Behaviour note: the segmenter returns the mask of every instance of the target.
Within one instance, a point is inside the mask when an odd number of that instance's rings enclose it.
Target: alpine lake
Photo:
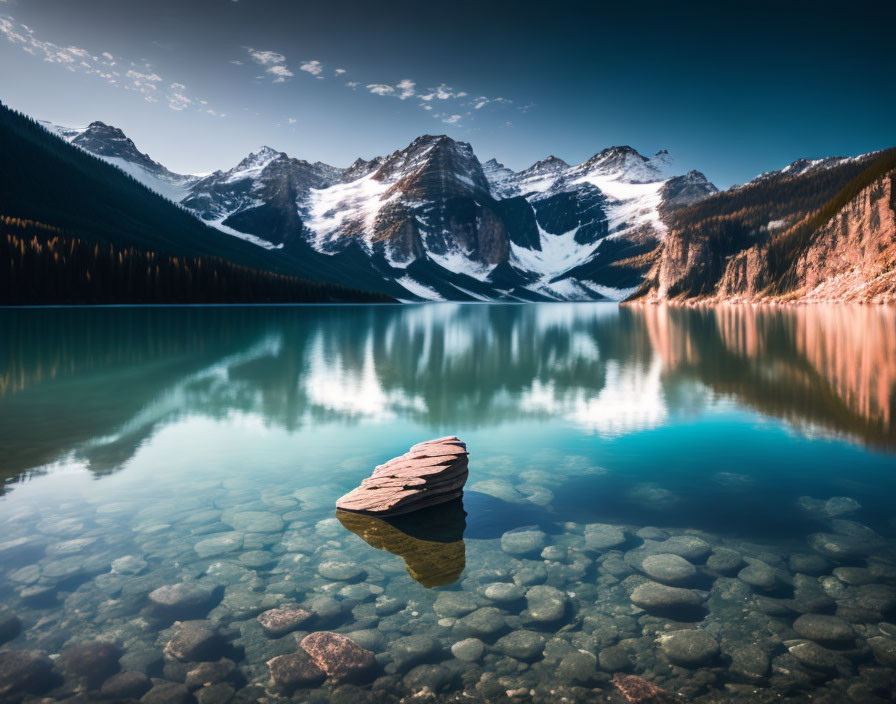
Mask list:
[[[678,308],[559,304],[45,309],[0,310],[0,700],[7,702],[392,702],[896,702],[896,309],[846,306]],[[420,441],[456,434],[469,450],[469,476],[461,499],[388,520],[335,511],[335,502],[381,464]],[[301,644],[321,630],[341,634],[325,668]]]

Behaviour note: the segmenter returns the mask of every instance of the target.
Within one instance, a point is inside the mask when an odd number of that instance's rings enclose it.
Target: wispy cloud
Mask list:
[[[434,100],[446,100],[466,97],[468,94],[464,91],[457,91],[443,83],[436,88],[431,89],[426,93],[419,96],[421,100],[428,102]]]
[[[509,104],[513,101],[502,97],[492,98],[491,99],[484,96],[479,96],[481,97],[475,98],[472,105],[473,109],[478,110],[490,104]]]
[[[294,73],[287,67],[285,56],[277,52],[268,50],[260,50],[249,47],[245,47],[250,58],[257,64],[264,67],[266,73],[273,77],[272,80],[275,83],[283,83],[289,78],[293,77]]]
[[[459,122],[463,117],[459,114],[452,114],[442,118],[442,122],[448,124],[455,124]]]
[[[314,60],[310,60],[312,61],[307,61],[300,65],[300,70],[301,70],[315,76],[319,76],[323,71],[323,67],[320,61]]]
[[[338,68],[334,70],[334,74],[338,76],[346,73],[347,71],[348,70],[342,68]]]
[[[180,83],[167,81],[148,63],[131,61],[123,57],[116,57],[110,51],[93,52],[75,45],[62,46],[38,37],[32,28],[9,17],[0,17],[0,34],[13,44],[21,46],[24,51],[49,63],[58,65],[72,72],[96,76],[112,86],[140,94],[147,103],[165,102],[174,111],[182,111],[190,108],[208,110],[200,107],[198,100],[188,94],[186,86]]]

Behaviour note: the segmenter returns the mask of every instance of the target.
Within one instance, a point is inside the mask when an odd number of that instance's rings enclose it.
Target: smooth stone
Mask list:
[[[833,533],[816,533],[809,536],[808,541],[811,548],[824,557],[839,561],[850,561],[865,557],[872,553],[874,545],[865,540],[852,536]]]
[[[406,687],[415,693],[412,697],[422,694],[436,693],[448,686],[454,678],[454,674],[446,668],[435,664],[422,664],[414,668],[404,676],[403,682]]]
[[[530,586],[544,583],[547,579],[547,570],[543,564],[534,564],[536,565],[522,567],[514,571],[513,576],[514,583],[520,586]]]
[[[76,554],[82,552],[97,542],[97,538],[78,538],[55,543],[48,546],[46,551],[48,555],[59,556],[66,556]]]
[[[659,553],[670,553],[684,558],[690,561],[698,561],[707,556],[711,553],[712,549],[711,545],[703,539],[696,536],[686,535],[673,536],[658,544],[652,552]]]
[[[578,650],[563,655],[555,670],[556,676],[560,681],[578,684],[590,684],[596,677],[597,656],[589,652]]]
[[[465,616],[479,608],[480,604],[475,595],[467,592],[455,591],[442,591],[438,593],[433,608],[436,614],[442,617],[446,617],[457,618]]]
[[[239,563],[251,569],[261,569],[271,565],[277,561],[277,557],[270,552],[259,550],[251,550],[240,554],[238,559]]]
[[[794,632],[805,638],[821,643],[846,643],[854,641],[856,637],[856,632],[850,624],[838,617],[811,613],[802,615],[796,619],[793,625]]]
[[[11,650],[9,651],[0,651],[0,698],[25,693],[40,693],[52,686],[53,670],[53,663],[44,652],[35,650]]]
[[[20,619],[14,613],[5,611],[0,614],[0,645],[12,640],[18,636],[22,629],[22,624]]]
[[[705,563],[707,568],[715,572],[725,574],[729,574],[738,570],[743,565],[743,558],[741,554],[735,550],[723,547],[715,547]]]
[[[242,533],[236,532],[228,532],[213,535],[212,537],[206,538],[196,543],[194,549],[198,556],[202,558],[212,557],[237,551],[243,547],[244,537]]]
[[[607,524],[587,524],[584,529],[585,547],[588,549],[598,551],[605,551],[620,546],[626,542],[625,534],[619,527]]]
[[[876,579],[869,569],[858,567],[838,567],[833,570],[833,575],[838,579],[846,584],[860,586],[874,583]]]
[[[318,567],[318,573],[326,579],[337,581],[345,581],[350,582],[360,580],[364,575],[364,570],[357,565],[353,563],[334,561],[322,562]]]
[[[880,636],[876,636],[868,639],[868,643],[877,662],[885,667],[896,668],[896,638],[892,638]]]
[[[503,636],[496,641],[494,648],[508,656],[519,660],[528,661],[537,659],[543,652],[546,640],[543,634],[528,630],[518,630]]]
[[[326,674],[303,649],[295,652],[278,656],[267,661],[270,677],[269,686],[282,688],[288,691],[299,688],[311,687],[321,683],[326,678]]]
[[[310,610],[319,620],[328,621],[338,618],[342,615],[342,607],[339,601],[331,597],[324,595],[316,595],[308,600],[303,606]]]
[[[654,582],[645,582],[634,589],[630,597],[631,601],[637,606],[646,610],[658,609],[699,608],[702,604],[702,598],[693,590],[665,585]]]
[[[134,671],[127,671],[113,675],[102,684],[100,692],[103,696],[112,699],[138,699],[152,688],[152,682],[145,673]]]
[[[692,564],[679,555],[661,553],[648,555],[641,563],[641,569],[651,578],[662,583],[676,585],[692,581],[697,575],[697,570]]]
[[[257,620],[266,634],[272,637],[279,637],[298,629],[314,615],[311,611],[292,606],[286,606],[266,611],[258,616]]]
[[[273,513],[258,511],[246,511],[233,514],[232,516],[225,516],[222,518],[223,522],[233,527],[235,531],[239,531],[245,533],[258,533],[279,532],[283,532],[284,524],[282,518],[278,515]]]
[[[689,629],[663,633],[658,637],[659,647],[672,663],[684,667],[694,668],[706,664],[715,658],[719,652],[719,645],[716,639],[704,630]]]
[[[846,659],[812,641],[806,641],[788,647],[788,651],[800,663],[808,667],[820,670],[836,670]]]
[[[622,646],[617,645],[601,649],[598,655],[598,663],[601,670],[607,672],[618,672],[630,670],[633,666],[631,658]]]
[[[751,644],[735,647],[731,653],[731,663],[728,669],[739,678],[752,683],[758,683],[768,676],[770,672],[771,661],[768,653],[760,647]]]
[[[119,669],[119,659],[121,655],[121,650],[116,644],[102,641],[91,641],[75,644],[67,647],[61,652],[58,662],[59,666],[70,675],[86,679],[89,685],[98,685],[104,680]]]
[[[472,637],[488,640],[494,639],[508,629],[505,618],[505,612],[495,607],[482,607],[456,621],[453,628],[455,634],[463,638]]]
[[[113,560],[111,564],[111,571],[116,574],[129,575],[129,576],[138,575],[146,569],[148,564],[145,560],[136,556],[130,555]]]
[[[896,587],[886,584],[870,584],[855,587],[856,603],[863,608],[885,615],[896,612]]]
[[[394,663],[400,670],[404,670],[426,661],[436,655],[441,649],[441,645],[437,640],[425,635],[411,635],[394,640],[389,646],[389,651]]]
[[[348,637],[328,631],[320,631],[307,635],[301,642],[301,646],[319,668],[325,672],[330,679],[337,682],[342,681],[351,681],[365,678],[372,673],[376,663],[375,657],[373,653],[362,648]]]
[[[522,587],[516,584],[503,582],[496,582],[486,586],[483,591],[483,595],[488,599],[494,602],[502,604],[506,604],[518,602],[525,596],[526,590]]]
[[[540,556],[543,560],[558,562],[565,562],[568,558],[568,549],[562,546],[553,545],[546,547],[541,551]]]
[[[227,658],[222,658],[216,661],[202,662],[189,669],[186,673],[185,683],[189,689],[194,689],[210,685],[228,680],[237,672],[236,664],[231,660]]]
[[[543,585],[538,585],[530,588],[526,593],[527,611],[529,620],[541,624],[548,624],[562,620],[566,614],[569,599],[565,593],[554,587]]]
[[[544,549],[546,542],[546,537],[545,533],[539,530],[517,530],[504,533],[501,538],[501,547],[504,552],[518,557],[529,555],[534,555]]]
[[[386,650],[386,639],[381,631],[373,628],[352,631],[344,634],[364,649],[377,653]]]
[[[667,539],[669,535],[666,531],[656,527],[647,526],[638,530],[635,534],[638,537],[644,540],[651,540],[658,541]]]
[[[831,518],[836,518],[840,516],[855,512],[861,508],[861,504],[857,501],[849,497],[832,497],[826,501],[824,506],[825,514]]]
[[[188,688],[183,684],[172,682],[160,682],[156,684],[139,700],[141,704],[191,704],[193,701],[193,697]]]
[[[199,689],[195,694],[197,704],[228,704],[233,701],[236,691],[231,685],[224,683],[219,683]]]
[[[765,590],[773,589],[777,584],[778,581],[774,569],[763,561],[748,558],[748,565],[738,572],[738,578],[742,581],[754,587]]]
[[[809,554],[796,554],[790,556],[788,564],[792,572],[816,576],[824,574],[830,571],[830,563],[824,558],[819,555]]]
[[[187,621],[180,623],[175,633],[166,645],[164,651],[165,655],[184,662],[209,661],[220,658],[227,643],[220,633],[207,621]]]
[[[175,614],[184,614],[195,611],[206,610],[210,608],[215,592],[214,588],[207,585],[194,582],[183,582],[175,584],[162,586],[149,593],[148,597],[151,603],[158,609]]]
[[[456,659],[466,662],[474,662],[478,661],[483,657],[485,650],[485,644],[477,638],[466,638],[466,639],[456,642],[451,646],[451,651]]]

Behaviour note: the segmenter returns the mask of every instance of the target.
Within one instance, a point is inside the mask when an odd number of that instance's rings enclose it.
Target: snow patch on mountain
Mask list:
[[[336,240],[346,226],[352,225],[354,230],[359,228],[370,248],[377,215],[383,206],[397,198],[398,193],[385,198],[391,184],[374,178],[374,173],[349,183],[338,184],[322,189],[311,189],[305,205],[305,225],[314,236],[314,246],[320,250],[324,250]]]
[[[446,300],[437,291],[419,282],[407,275],[397,278],[396,282],[417,298],[430,301],[441,301]]]

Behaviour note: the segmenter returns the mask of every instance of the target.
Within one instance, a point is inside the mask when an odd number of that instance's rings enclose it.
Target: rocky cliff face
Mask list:
[[[726,193],[699,204],[700,213],[688,212],[663,242],[660,258],[632,300],[642,302],[793,302],[826,301],[887,302],[896,300],[896,225],[894,219],[893,169],[877,175],[889,157],[876,154],[855,160],[837,159],[798,162],[779,173],[765,174],[736,193]],[[765,194],[782,194],[774,215],[768,215],[770,205],[761,202]],[[766,213],[762,226],[756,214],[742,215],[756,210]],[[786,192],[792,195],[792,203],[783,203]]]

